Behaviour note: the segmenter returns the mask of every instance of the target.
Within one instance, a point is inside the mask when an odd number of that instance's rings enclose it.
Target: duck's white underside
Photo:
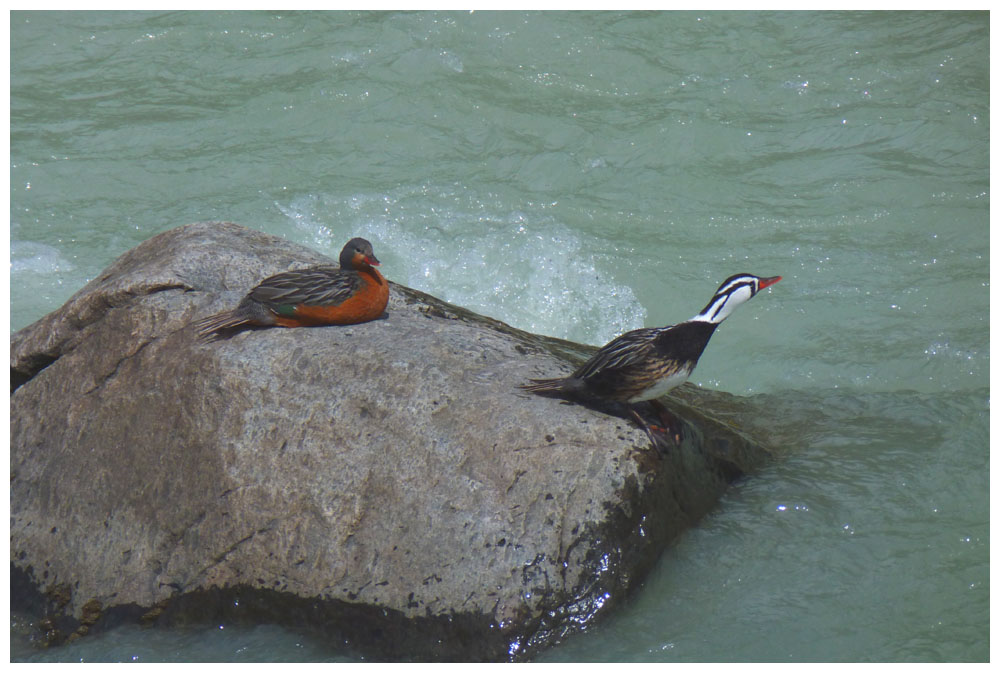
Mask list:
[[[665,394],[672,389],[682,384],[690,377],[693,367],[689,368],[684,367],[675,373],[665,378],[661,379],[654,385],[640,394],[629,399],[628,402],[633,403],[655,399]]]

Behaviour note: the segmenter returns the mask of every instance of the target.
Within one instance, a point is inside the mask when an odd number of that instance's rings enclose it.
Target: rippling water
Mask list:
[[[122,253],[158,232],[195,220],[224,219],[287,237],[333,256],[353,234],[372,239],[387,277],[525,329],[598,345],[635,326],[675,323],[697,313],[723,278],[739,270],[786,277],[720,327],[691,382],[757,398],[760,426],[790,457],[733,487],[713,513],[671,547],[643,587],[615,614],[543,655],[546,660],[984,661],[989,658],[989,19],[987,13],[16,13],[11,14],[11,324],[17,330],[53,310]],[[12,618],[12,658],[19,660],[337,660],[338,652],[276,627],[157,631],[123,628],[42,654],[31,651],[16,615]]]

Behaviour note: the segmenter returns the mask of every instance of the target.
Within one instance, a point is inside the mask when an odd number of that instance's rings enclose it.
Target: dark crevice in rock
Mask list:
[[[83,394],[90,394],[104,387],[117,376],[123,365],[125,363],[140,355],[152,342],[147,340],[139,343],[137,348],[133,351],[123,356],[115,362],[108,372],[103,375],[100,379],[96,381],[92,387],[84,391]]]
[[[54,362],[58,360],[59,355],[37,352],[26,358],[17,367],[11,366],[11,394],[25,383],[29,381],[36,375]]]

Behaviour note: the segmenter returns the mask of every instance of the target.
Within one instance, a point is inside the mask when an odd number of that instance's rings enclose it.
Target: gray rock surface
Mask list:
[[[497,660],[528,658],[540,647],[588,625],[640,580],[668,542],[712,507],[730,480],[767,460],[767,450],[732,427],[747,403],[684,385],[667,403],[684,421],[684,441],[664,454],[651,449],[646,435],[620,416],[519,391],[526,378],[564,374],[593,349],[525,333],[394,283],[386,318],[348,327],[253,329],[215,343],[198,343],[192,322],[235,304],[261,278],[281,271],[331,260],[283,240],[228,223],[199,223],[167,231],[130,250],[55,312],[11,336],[11,564],[17,591],[28,585],[44,599],[52,642],[120,618],[161,624],[210,619],[269,621],[319,630],[350,650],[372,659]]]

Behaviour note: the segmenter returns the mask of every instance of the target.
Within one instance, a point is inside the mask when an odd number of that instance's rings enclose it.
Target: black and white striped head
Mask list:
[[[781,280],[782,276],[768,277],[759,277],[749,274],[735,274],[722,283],[709,303],[692,321],[699,321],[719,324],[729,316],[737,307],[750,299],[760,290],[776,283]]]

